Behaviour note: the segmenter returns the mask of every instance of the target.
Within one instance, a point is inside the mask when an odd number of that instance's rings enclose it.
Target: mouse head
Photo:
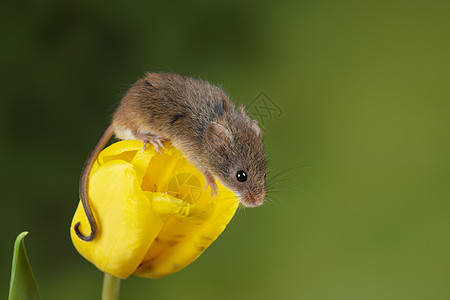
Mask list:
[[[212,121],[206,130],[205,139],[205,153],[209,158],[207,162],[209,172],[226,187],[234,192],[239,198],[241,203],[246,206],[253,207],[262,205],[266,194],[265,176],[266,174],[266,161],[262,137],[262,132],[255,120],[250,121],[244,118],[238,118],[226,124]]]

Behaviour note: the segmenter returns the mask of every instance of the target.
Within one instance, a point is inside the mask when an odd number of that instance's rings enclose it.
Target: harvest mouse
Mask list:
[[[169,141],[182,152],[188,161],[201,171],[206,180],[206,187],[210,186],[212,195],[217,193],[216,179],[236,194],[244,206],[253,207],[262,205],[266,194],[266,160],[262,137],[262,132],[255,120],[251,120],[241,105],[237,108],[221,89],[206,82],[179,75],[166,73],[147,73],[144,77],[133,84],[121,101],[113,116],[112,122],[98,142],[85,165],[80,184],[80,197],[91,228],[91,235],[85,236],[79,230],[79,221],[74,227],[77,236],[84,241],[90,241],[95,238],[97,231],[96,223],[88,202],[87,193],[87,183],[89,174],[96,158],[113,134],[120,139],[142,140],[144,150],[148,142],[153,144],[158,152],[164,147],[162,141]]]

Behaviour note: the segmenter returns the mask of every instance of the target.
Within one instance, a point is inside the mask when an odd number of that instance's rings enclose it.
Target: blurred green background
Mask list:
[[[249,104],[263,90],[284,113],[266,120],[265,140],[270,160],[271,175],[287,170],[285,180],[278,184],[285,192],[274,193],[262,208],[240,210],[221,237],[194,263],[182,271],[158,280],[131,277],[122,283],[120,299],[450,299],[450,201],[449,174],[450,166],[449,105],[450,87],[450,4],[446,1],[277,1],[271,2],[243,1],[73,1],[19,0],[0,3],[0,83],[1,87],[0,132],[1,196],[0,298],[7,296],[14,239],[20,231],[30,230],[26,244],[43,299],[99,299],[103,275],[77,254],[70,241],[69,226],[78,201],[77,186],[83,163],[108,123],[116,105],[129,86],[147,71],[168,71],[205,79],[222,86],[236,102]]]

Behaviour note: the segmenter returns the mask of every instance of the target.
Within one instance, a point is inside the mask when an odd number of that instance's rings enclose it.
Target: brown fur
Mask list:
[[[265,194],[265,157],[261,130],[258,126],[256,121],[250,119],[242,106],[237,109],[226,94],[221,89],[206,82],[174,74],[160,73],[147,73],[145,77],[136,82],[129,90],[121,102],[114,115],[112,124],[119,138],[121,138],[120,131],[124,129],[130,129],[135,136],[141,134],[151,134],[159,136],[171,141],[174,146],[180,150],[191,163],[205,174],[209,173],[227,187],[238,193],[244,205],[253,206],[262,204]],[[249,179],[243,183],[237,181],[235,175],[238,170],[246,170]]]
[[[263,203],[266,192],[265,181],[266,161],[262,137],[262,132],[256,121],[249,118],[242,105],[237,110],[229,98],[221,89],[206,82],[174,74],[162,73],[147,73],[144,77],[136,82],[128,91],[114,114],[111,126],[116,136],[120,139],[141,139],[140,137],[148,135],[157,136],[169,141],[184,154],[187,159],[208,178],[216,178],[225,186],[235,192],[245,206],[258,206]],[[247,181],[241,183],[235,178],[238,170],[244,170],[247,174]],[[92,225],[95,221],[90,220],[92,232],[90,236],[86,237],[77,232],[79,237],[88,241],[95,238],[95,229]],[[86,197],[81,199],[87,214],[91,213]],[[89,174],[91,167],[88,163],[83,173]],[[90,156],[97,156],[99,151]]]

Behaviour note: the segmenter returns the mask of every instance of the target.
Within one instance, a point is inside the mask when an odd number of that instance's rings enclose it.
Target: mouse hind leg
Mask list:
[[[135,138],[143,142],[143,151],[146,149],[147,143],[151,143],[155,148],[157,152],[161,154],[160,146],[163,150],[165,146],[161,143],[166,140],[165,138],[158,135],[153,134],[149,133],[137,133],[139,134],[135,134]]]
[[[167,140],[167,139],[159,135],[149,132],[144,133],[140,131],[131,129],[128,127],[123,127],[115,126],[115,133],[116,137],[122,140],[138,140],[143,142],[143,152],[146,148],[148,142],[155,146],[156,152],[161,153],[160,147],[164,149],[162,142]]]

